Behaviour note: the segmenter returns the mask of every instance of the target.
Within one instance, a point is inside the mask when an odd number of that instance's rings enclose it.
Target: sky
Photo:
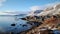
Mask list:
[[[36,9],[41,9],[42,8],[43,9],[45,5],[49,5],[49,4],[51,5],[52,3],[57,3],[57,2],[60,2],[60,0],[0,0],[0,12],[17,12],[18,11],[18,12],[28,12],[29,10],[36,10]],[[43,7],[43,8],[42,7]]]

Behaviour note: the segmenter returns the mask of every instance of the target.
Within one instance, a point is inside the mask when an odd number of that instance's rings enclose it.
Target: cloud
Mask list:
[[[5,2],[7,0],[0,0],[0,2]]]
[[[50,7],[52,7],[58,4],[60,4],[60,2],[53,2],[55,3],[50,3],[43,5],[45,8]]]
[[[0,15],[16,15],[17,13],[18,12],[12,11],[0,11]]]
[[[39,6],[34,6],[30,7],[30,10],[35,11],[36,10],[40,10],[42,8]]]
[[[7,10],[3,11],[0,11],[0,15],[13,15],[24,14],[26,12],[22,12],[15,10],[16,11],[12,10]]]
[[[33,6],[29,8],[31,11],[42,10],[46,9],[47,7],[51,7],[55,4],[44,4],[46,5],[37,6]]]
[[[0,11],[0,15],[15,15],[15,11],[11,10],[7,10],[3,11]]]
[[[40,5],[30,7],[29,9],[33,11],[38,10],[43,10],[49,7],[52,7],[57,4],[60,4],[60,2],[53,2],[55,3],[50,3],[42,5],[38,6]]]
[[[4,5],[2,4],[7,1],[5,0],[0,0],[0,7]]]

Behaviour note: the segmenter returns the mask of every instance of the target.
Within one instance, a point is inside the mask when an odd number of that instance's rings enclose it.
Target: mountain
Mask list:
[[[38,14],[42,12],[44,10],[37,10],[33,12],[35,13],[33,14]]]
[[[42,16],[43,14],[43,16],[48,15],[53,15],[60,14],[60,4],[56,4],[58,5],[55,5],[51,7],[46,8],[46,9],[39,14],[38,15],[38,16]]]
[[[60,34],[60,4],[56,4],[58,5],[55,5],[51,7],[49,7],[45,9],[40,13],[39,12],[39,11],[35,13],[38,13],[38,17],[40,17],[44,17],[41,19],[43,19],[42,22],[40,22],[41,20],[40,21],[41,18],[40,19],[38,18],[38,19],[33,16],[31,18],[29,15],[29,17],[25,19],[24,17],[23,20],[27,20],[29,24],[30,22],[30,24],[33,23],[38,23],[38,25],[38,26],[35,25],[31,26],[33,27],[28,30],[22,32],[20,33],[27,34],[52,34],[59,33]],[[45,17],[49,17],[48,18],[44,19]],[[43,23],[40,25],[39,24],[39,23]],[[33,13],[34,15],[34,12]],[[31,15],[32,15],[32,14],[31,13]],[[49,15],[50,15],[51,16],[49,16]],[[55,31],[55,32],[54,33],[54,31]],[[38,21],[39,21],[39,22],[38,22]]]
[[[26,16],[34,16],[35,14],[35,16],[43,11],[44,10],[35,10],[37,11],[32,11]]]
[[[26,16],[35,16],[33,15],[40,16],[51,15],[60,14],[60,4],[57,4],[50,7],[45,8],[47,9],[41,10],[32,11]]]

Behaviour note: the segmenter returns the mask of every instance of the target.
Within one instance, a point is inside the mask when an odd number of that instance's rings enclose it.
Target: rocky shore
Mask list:
[[[44,10],[43,12],[40,13],[40,16],[28,16],[26,18],[21,18],[22,20],[25,20],[28,21],[29,24],[33,25],[29,30],[24,31],[20,32],[20,34],[56,34],[54,33],[55,30],[59,31],[57,34],[59,33],[60,34],[59,32],[60,32],[60,4],[55,5],[54,7],[47,9]],[[37,25],[33,25],[34,24],[36,23]],[[47,12],[44,12],[44,11],[47,11]],[[32,23],[34,23],[32,24]]]
[[[50,16],[52,17],[48,18],[41,22],[39,23],[43,23],[37,26],[32,26],[32,28],[26,31],[20,33],[23,34],[45,34],[43,33],[47,34],[50,33],[50,34],[54,34],[53,33],[53,30],[58,29],[59,31],[60,27],[60,26],[56,26],[60,24],[60,17],[58,16]],[[38,23],[38,22],[37,21],[37,23]],[[51,32],[52,32],[52,33],[51,33]]]

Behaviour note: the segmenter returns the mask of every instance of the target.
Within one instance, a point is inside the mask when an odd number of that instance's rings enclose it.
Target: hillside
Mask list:
[[[49,7],[43,11],[39,14],[38,13],[38,17],[36,16],[37,17],[34,16],[30,17],[30,16],[27,18],[21,19],[24,20],[24,19],[30,22],[32,22],[28,24],[34,23],[35,25],[35,22],[39,23],[37,25],[39,26],[33,25],[35,26],[32,26],[32,28],[26,31],[21,32],[21,34],[49,34],[47,33],[53,34],[53,31],[52,33],[49,31],[60,30],[60,4],[56,4],[58,5],[54,5],[53,7],[49,8]],[[42,23],[43,24],[41,24],[41,23]],[[39,24],[40,24],[40,25],[39,25]]]

